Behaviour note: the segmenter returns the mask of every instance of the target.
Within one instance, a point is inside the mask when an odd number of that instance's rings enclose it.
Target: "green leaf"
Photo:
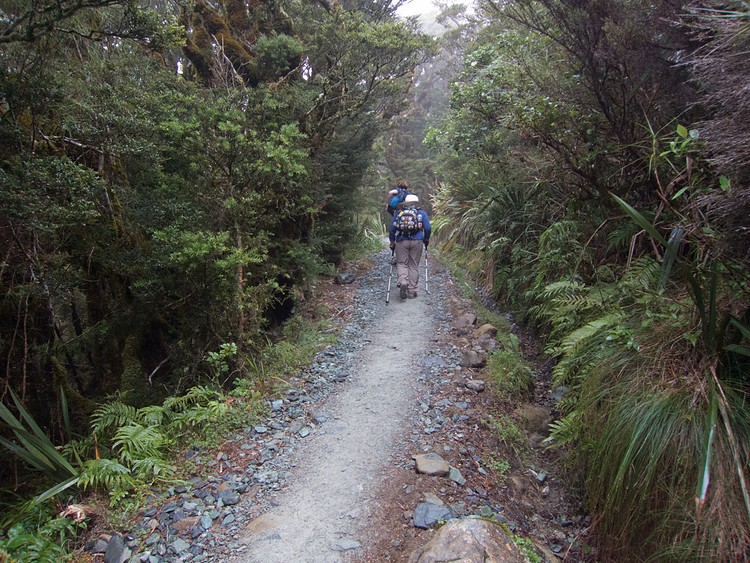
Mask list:
[[[710,481],[710,471],[711,451],[715,434],[718,415],[718,407],[717,394],[714,385],[711,385],[711,395],[709,407],[709,415],[706,424],[706,445],[703,453],[703,460],[702,467],[698,467],[700,471],[697,486],[696,501],[700,507],[705,501]]]
[[[35,498],[35,502],[40,503],[46,500],[55,496],[61,492],[77,484],[79,479],[79,476],[74,476],[52,487]]]
[[[740,345],[732,344],[728,345],[723,348],[727,351],[750,357],[750,348]]]
[[[679,136],[683,138],[687,138],[688,136],[688,131],[686,127],[682,125],[678,125],[676,129]]]
[[[633,220],[647,232],[657,241],[667,247],[668,242],[645,217],[626,202],[614,194],[610,194],[613,198]]]

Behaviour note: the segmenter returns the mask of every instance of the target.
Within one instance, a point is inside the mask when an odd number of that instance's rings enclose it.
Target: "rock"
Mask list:
[[[212,520],[209,514],[203,514],[200,518],[200,523],[201,527],[205,530],[209,530],[211,527],[213,521]]]
[[[542,435],[547,435],[549,432],[549,425],[552,421],[551,411],[544,407],[531,404],[526,404],[519,407],[515,410],[516,417],[522,420],[526,428],[532,433],[536,432]]]
[[[474,325],[477,321],[477,316],[471,313],[467,313],[462,315],[455,320],[453,324],[455,328],[461,328],[468,327]]]
[[[432,540],[422,547],[412,552],[408,559],[409,563],[438,563],[452,561],[460,561],[464,563],[484,563],[490,561],[494,563],[522,563],[526,560],[517,546],[501,527],[485,520],[473,518],[467,518],[450,522],[438,530]]]
[[[178,533],[182,533],[189,529],[193,527],[198,523],[199,519],[196,515],[192,517],[188,517],[175,521],[172,525],[177,531]]]
[[[450,508],[444,505],[440,505],[427,502],[422,502],[415,509],[413,517],[413,525],[418,528],[427,529],[443,521],[450,520],[454,516]]]
[[[448,478],[459,485],[462,486],[466,484],[466,480],[458,469],[453,467],[450,467]]]
[[[438,497],[434,493],[428,492],[424,492],[423,497],[424,502],[425,502],[440,506],[444,506],[446,504]]]
[[[332,550],[341,552],[346,551],[357,549],[362,545],[355,540],[347,538],[342,538],[333,542],[330,546]]]
[[[496,327],[489,323],[481,326],[473,331],[473,337],[477,339],[485,335],[488,335],[492,337],[495,337],[498,331]]]
[[[550,393],[552,400],[556,403],[561,400],[568,390],[568,386],[559,386],[554,388]]]
[[[420,454],[412,457],[416,463],[416,469],[417,473],[433,476],[444,476],[448,475],[450,468],[449,464],[441,457],[435,453],[428,453],[426,454]]]
[[[486,352],[491,352],[497,349],[499,346],[498,342],[492,337],[487,334],[485,334],[478,339],[476,343]]]
[[[483,380],[466,380],[465,387],[478,393],[484,391],[486,384]]]
[[[221,494],[221,498],[223,505],[230,506],[238,504],[240,501],[240,494],[235,491],[225,491]]]
[[[102,538],[98,538],[98,539],[94,541],[87,544],[85,548],[95,554],[102,554],[106,552],[108,544],[108,542]]]
[[[459,364],[461,367],[480,368],[485,366],[487,361],[487,357],[484,352],[480,352],[473,350],[464,350]]]
[[[171,547],[174,552],[179,555],[189,550],[190,544],[181,538],[177,538],[172,542]]]
[[[109,540],[104,557],[104,563],[123,563],[129,559],[131,555],[131,550],[127,548],[121,535],[115,535]]]
[[[336,275],[334,279],[334,283],[340,285],[350,284],[354,282],[357,278],[355,274],[346,272],[343,272]]]

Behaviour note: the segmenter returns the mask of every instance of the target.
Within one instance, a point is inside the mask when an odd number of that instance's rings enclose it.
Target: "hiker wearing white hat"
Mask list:
[[[431,227],[427,213],[418,206],[419,198],[412,193],[404,197],[403,208],[395,214],[390,229],[389,236],[391,249],[395,250],[398,279],[401,299],[416,298],[419,279],[419,265],[422,253],[422,248],[427,248],[431,232]]]

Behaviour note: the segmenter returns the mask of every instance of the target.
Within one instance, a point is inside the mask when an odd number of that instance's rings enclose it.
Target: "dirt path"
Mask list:
[[[395,443],[410,426],[409,420],[416,403],[419,362],[428,349],[435,322],[430,305],[433,297],[422,291],[417,299],[399,300],[394,284],[391,303],[368,333],[370,340],[357,359],[356,366],[346,385],[320,408],[318,418],[324,421],[317,432],[297,451],[296,468],[286,490],[278,499],[278,506],[255,520],[239,540],[249,548],[234,562],[275,563],[298,561],[325,563],[345,560],[349,550],[362,543],[368,527],[371,508],[380,497]]]
[[[464,367],[464,354],[479,349],[472,328],[458,322],[472,312],[472,302],[463,295],[447,269],[436,261],[430,263],[430,295],[422,289],[417,299],[401,301],[394,283],[389,306],[385,305],[386,250],[375,258],[372,268],[364,266],[355,285],[324,288],[328,308],[347,318],[342,329],[346,349],[323,354],[322,374],[347,372],[337,384],[319,383],[331,391],[304,405],[307,434],[304,438],[288,434],[296,418],[286,418],[288,425],[276,442],[283,444],[270,462],[254,469],[256,480],[265,472],[279,473],[279,488],[252,487],[244,497],[242,525],[233,528],[231,540],[215,544],[225,546],[217,561],[236,563],[362,563],[407,562],[411,553],[431,539],[437,530],[417,528],[413,519],[420,504],[437,502],[449,507],[456,518],[476,515],[502,523],[534,547],[542,561],[575,563],[587,560],[587,523],[578,501],[571,497],[568,480],[558,451],[548,450],[542,442],[555,407],[549,376],[550,366],[539,353],[539,343],[516,327],[524,356],[534,373],[534,397],[527,395],[510,400],[497,392],[484,368]],[[439,454],[460,474],[458,479],[417,474],[412,456],[428,452]],[[505,444],[493,420],[512,420],[526,437],[524,446]],[[295,385],[318,381],[317,375],[304,375]]]

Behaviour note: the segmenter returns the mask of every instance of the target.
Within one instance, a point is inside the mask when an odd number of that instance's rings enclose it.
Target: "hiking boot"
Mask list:
[[[407,297],[410,299],[416,298],[417,296],[417,292],[415,291],[409,291]]]
[[[407,289],[406,285],[401,285],[400,288],[400,292],[399,294],[401,299],[407,299],[408,295]]]

